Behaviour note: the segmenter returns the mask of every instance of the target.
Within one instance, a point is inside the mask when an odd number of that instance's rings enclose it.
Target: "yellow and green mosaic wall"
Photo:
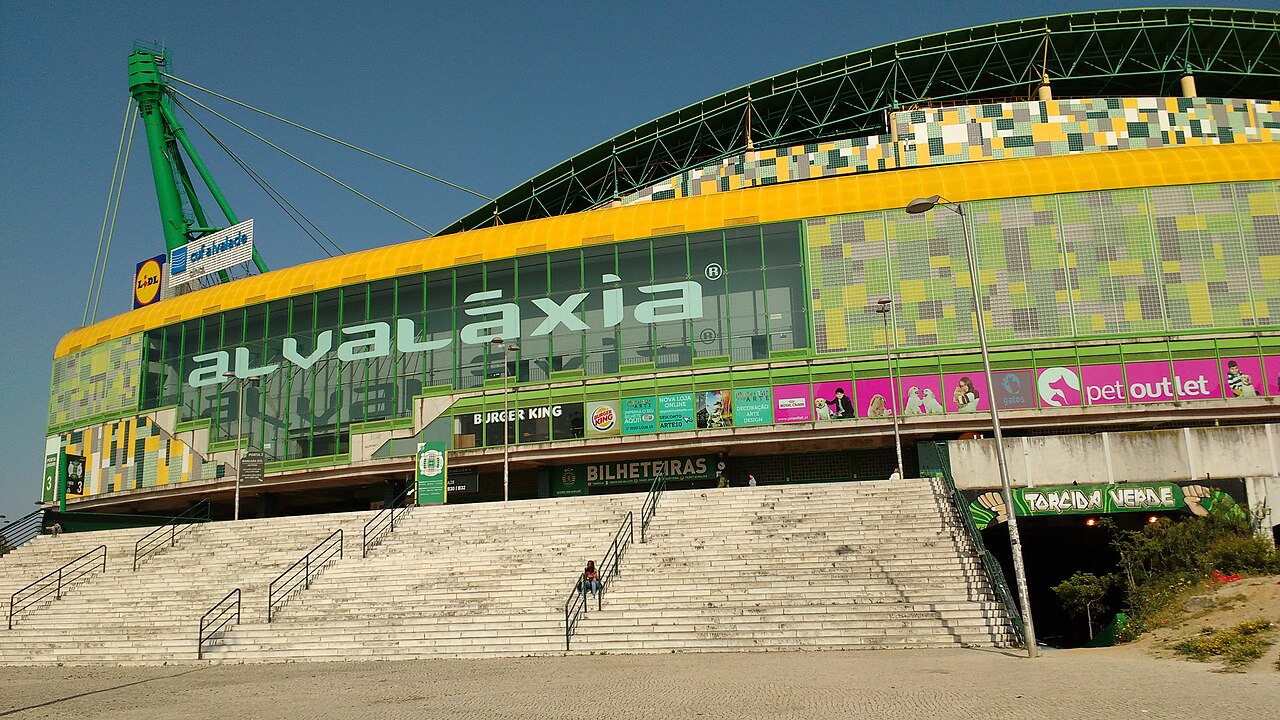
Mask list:
[[[86,456],[86,478],[83,496],[162,486],[221,476],[223,466],[206,462],[184,442],[167,434],[148,417],[140,416],[95,425],[85,430],[62,433],[59,438],[67,454]]]
[[[890,134],[754,151],[689,171],[621,198],[622,204],[703,195],[789,181],[901,168],[912,168],[964,162],[1193,145],[1280,141],[1280,101],[1203,98],[1099,98],[993,104],[912,110],[892,114]]]
[[[980,201],[964,205],[974,240],[988,331],[992,340],[1040,340],[1151,333],[1182,333],[1276,326],[1280,311],[1280,181],[1177,186]],[[924,348],[977,342],[970,277],[960,217],[941,206],[929,213],[912,216],[898,210],[811,219],[806,224],[815,349],[818,354],[862,351],[886,345],[881,317],[869,309],[877,299],[893,296],[897,346]]]
[[[52,430],[88,424],[96,419],[119,417],[124,414],[137,411],[140,391],[142,356],[142,334],[138,333],[88,348],[54,360],[47,425]]]

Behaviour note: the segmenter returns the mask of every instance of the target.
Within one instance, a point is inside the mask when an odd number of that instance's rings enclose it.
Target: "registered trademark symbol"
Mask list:
[[[723,273],[723,269],[719,263],[710,263],[705,269],[705,275],[708,280],[717,280]]]
[[[706,328],[700,332],[700,340],[706,344],[713,344],[718,338],[718,334],[716,330],[710,328]]]

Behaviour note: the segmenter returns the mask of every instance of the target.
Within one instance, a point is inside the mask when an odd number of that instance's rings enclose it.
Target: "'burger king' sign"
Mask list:
[[[587,404],[587,436],[615,436],[620,434],[620,412],[616,401],[599,401]]]

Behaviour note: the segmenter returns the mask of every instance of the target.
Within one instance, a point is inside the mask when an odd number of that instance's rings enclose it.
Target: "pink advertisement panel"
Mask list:
[[[1264,372],[1264,381],[1263,385],[1267,388],[1267,394],[1273,397],[1280,396],[1280,356],[1268,356],[1263,358]]]
[[[812,387],[814,414],[817,421],[834,420],[851,420],[857,417],[854,405],[854,399],[852,395],[853,383],[851,379],[847,381],[841,381],[814,383]]]
[[[943,392],[939,376],[935,375],[925,376],[907,376],[899,379],[899,386],[902,399],[902,415],[944,414],[945,410],[943,403]]]
[[[1126,363],[1124,367],[1127,380],[1127,396],[1130,402],[1138,403],[1153,402],[1167,402],[1176,399],[1170,378],[1171,370],[1170,363],[1166,361],[1149,361],[1143,362]],[[1126,394],[1122,392],[1122,400]]]
[[[1037,375],[1036,390],[1041,408],[1065,407],[1073,407],[1082,405],[1083,396],[1081,378],[1077,368],[1070,366],[1056,366],[1040,369]]]
[[[1109,364],[1105,365],[1081,366],[1081,383],[1086,404],[1093,405],[1120,404],[1126,402],[1127,398],[1124,387],[1124,377],[1121,364]]]
[[[1180,400],[1197,400],[1222,399],[1223,393],[1217,361],[1210,359],[1200,359],[1196,360],[1174,360],[1173,367],[1175,376],[1174,383],[1175,392]]]
[[[887,378],[859,379],[855,384],[858,417],[871,418],[891,417],[894,409],[891,381]]]
[[[812,420],[812,409],[810,401],[810,389],[808,384],[793,384],[787,385],[774,386],[773,392],[774,400],[774,419],[776,423],[808,422]]]
[[[979,372],[945,374],[943,378],[943,393],[945,397],[945,407],[948,412],[970,412],[987,411],[990,407],[985,377],[985,373]]]
[[[1245,356],[1233,358],[1225,358],[1221,360],[1222,382],[1224,394],[1227,399],[1256,397],[1268,394],[1268,390],[1261,360],[1257,357]]]

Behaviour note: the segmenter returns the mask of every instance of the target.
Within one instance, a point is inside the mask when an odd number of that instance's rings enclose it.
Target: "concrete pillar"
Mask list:
[[[1197,97],[1194,74],[1188,73],[1181,78],[1181,89],[1182,97],[1188,98]]]
[[[1051,101],[1053,98],[1050,82],[1046,79],[1044,79],[1037,89],[1037,100],[1042,102]]]

